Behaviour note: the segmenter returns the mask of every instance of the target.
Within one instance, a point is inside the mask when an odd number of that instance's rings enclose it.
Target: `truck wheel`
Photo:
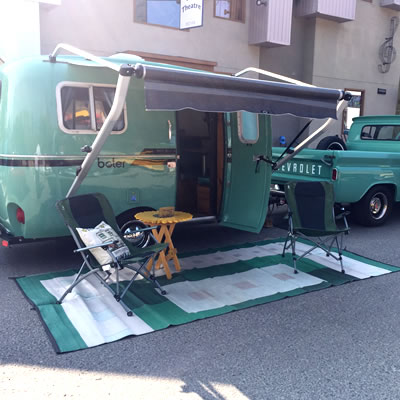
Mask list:
[[[322,150],[346,150],[347,148],[345,143],[342,139],[337,136],[330,136],[323,138],[318,144],[316,148]]]
[[[387,219],[391,214],[393,206],[393,193],[388,187],[382,186],[375,186],[369,190],[359,202],[353,204],[352,208],[352,212],[357,222],[362,225],[367,226],[378,226],[384,224]]]

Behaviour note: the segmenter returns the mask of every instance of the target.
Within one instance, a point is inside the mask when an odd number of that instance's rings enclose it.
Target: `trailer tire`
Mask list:
[[[145,228],[146,226],[144,223],[134,218],[134,215],[139,212],[146,211],[151,211],[151,208],[141,208],[139,209],[129,210],[117,217],[117,222],[124,237],[128,241],[135,247],[143,248],[147,246],[152,243],[151,231],[136,233],[135,232],[136,229]]]
[[[337,136],[330,136],[323,138],[318,144],[316,148],[322,150],[347,150],[347,147],[345,143],[342,139]]]
[[[393,191],[388,186],[378,185],[371,188],[363,197],[360,201],[352,205],[352,214],[354,215],[355,219],[360,225],[369,226],[378,226],[383,225],[391,214],[393,208],[394,198]]]

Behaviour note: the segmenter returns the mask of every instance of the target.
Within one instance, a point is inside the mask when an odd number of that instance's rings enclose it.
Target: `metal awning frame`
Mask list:
[[[328,118],[321,126],[314,131],[305,139],[294,148],[290,153],[286,153],[284,157],[274,164],[273,165],[273,170],[277,170],[283,165],[298,154],[300,151],[319,137],[325,132],[328,127],[334,120],[333,118]],[[316,87],[316,86],[281,75],[257,68],[250,67],[239,72],[234,76],[240,76],[251,72],[256,73],[267,76],[293,84],[306,87]],[[348,93],[344,93],[342,98],[337,105],[336,110],[337,114],[341,113],[347,105],[348,99],[349,101],[352,95]]]
[[[91,167],[99,155],[119,116],[122,111],[126,98],[131,78],[134,76],[139,79],[144,79],[146,83],[146,72],[150,75],[157,76],[163,73],[173,77],[177,77],[190,82],[194,78],[202,79],[208,86],[213,79],[223,86],[219,89],[226,90],[224,86],[231,84],[240,88],[248,82],[250,86],[259,83],[260,88],[266,86],[267,81],[242,78],[238,77],[248,72],[255,72],[285,81],[291,85],[282,86],[278,86],[278,90],[288,91],[293,84],[307,88],[312,88],[321,89],[324,95],[324,89],[263,70],[255,68],[248,68],[236,74],[237,80],[233,77],[226,79],[215,74],[204,72],[196,72],[179,69],[150,66],[146,66],[138,63],[134,66],[127,64],[123,64],[119,65],[87,52],[66,44],[59,44],[49,57],[50,62],[56,62],[57,55],[62,49],[94,62],[99,66],[111,69],[118,73],[118,78],[114,100],[111,109],[93,143],[88,149],[87,145],[85,151],[89,151],[78,170],[75,178],[66,196],[67,197],[74,195],[86,177]],[[309,143],[324,132],[327,126],[334,120],[330,117],[322,126],[294,149],[295,150],[283,158],[276,164],[275,168],[278,168],[296,154]],[[340,100],[336,110],[340,110],[345,104],[346,94],[342,91],[330,89],[325,89],[330,97],[338,95],[336,101]],[[246,105],[244,108],[237,109],[229,111],[235,111],[246,110]],[[244,104],[243,99],[237,104]],[[247,110],[253,112],[254,107]],[[173,81],[172,85],[176,85]]]

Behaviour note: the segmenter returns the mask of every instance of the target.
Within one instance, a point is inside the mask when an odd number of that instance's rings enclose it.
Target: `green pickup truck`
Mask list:
[[[368,116],[354,118],[346,143],[336,136],[330,136],[321,140],[316,149],[304,149],[272,174],[272,183],[280,186],[289,181],[313,181],[317,180],[330,181],[334,183],[336,203],[351,206],[352,214],[358,223],[368,226],[382,225],[391,214],[394,202],[400,201],[400,114],[391,116]],[[277,160],[284,150],[279,147],[273,147],[272,152],[273,159]]]

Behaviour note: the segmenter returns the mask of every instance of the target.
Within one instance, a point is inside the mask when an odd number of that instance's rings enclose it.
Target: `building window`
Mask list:
[[[234,21],[245,22],[245,0],[215,0],[215,16],[221,18],[232,20]]]
[[[57,97],[58,119],[60,129],[67,133],[75,133],[90,134],[97,133],[102,127],[114,101],[115,91],[115,86],[110,85],[106,86],[65,82],[57,85]],[[125,107],[114,126],[113,133],[123,133],[126,129],[126,112]]]
[[[134,0],[134,18],[135,22],[164,26],[179,29],[180,25],[180,1],[174,0]]]

